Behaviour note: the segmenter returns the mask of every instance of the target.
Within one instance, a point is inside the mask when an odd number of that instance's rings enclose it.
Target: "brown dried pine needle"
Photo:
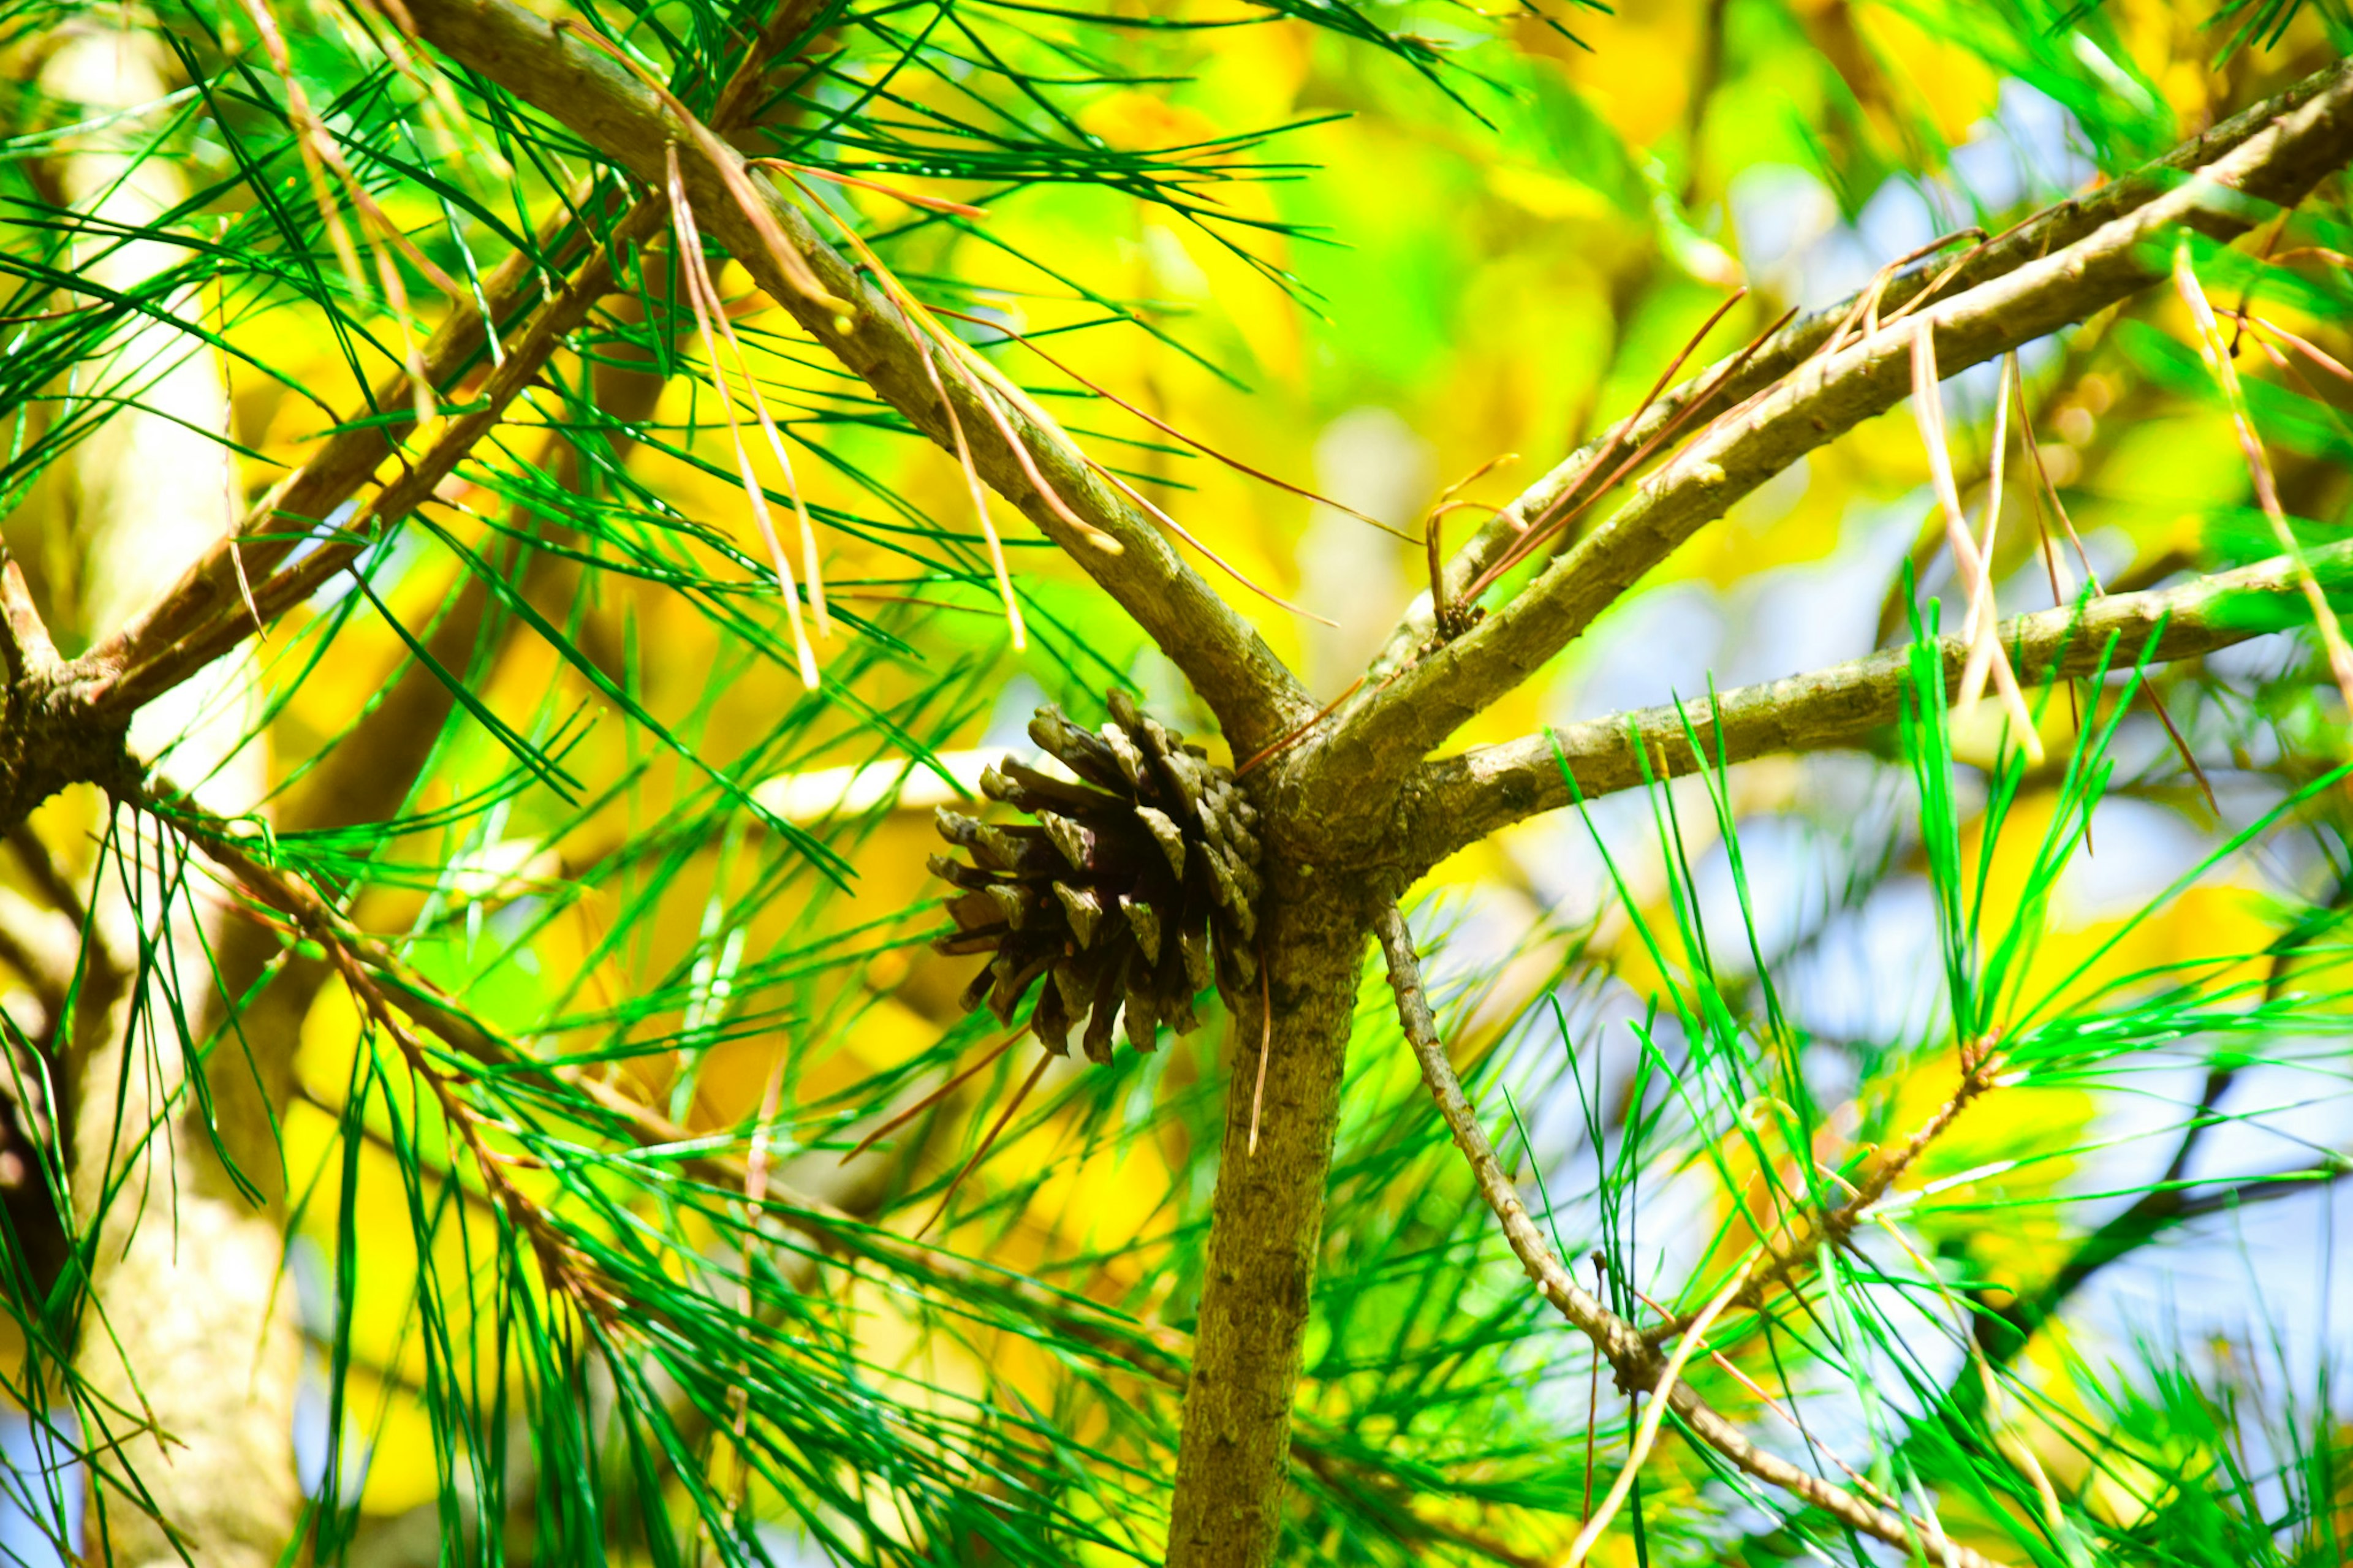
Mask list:
[[[1962,509],[1949,457],[1931,319],[1922,315],[1912,331],[1913,404],[1934,488],[1946,517],[1947,541],[1961,583],[1970,596],[1974,632],[1954,707],[1967,710],[1981,698],[1989,675],[2030,761],[2039,766],[2044,754],[2033,719],[1999,637],[1991,577]]]
[[[769,551],[794,638],[800,678],[806,689],[814,690],[820,682],[816,660],[800,610],[800,602],[792,570],[778,539],[748,450],[744,440],[711,317],[725,318],[708,272],[680,168],[675,142],[666,148],[668,189],[674,237],[688,299],[708,361],[736,458],[741,481],[756,526]]]
[[[2346,702],[2348,717],[2353,717],[2353,648],[2348,648],[2337,616],[2304,556],[2282,505],[2267,454],[2255,429],[2229,348],[2191,263],[2187,237],[2177,246],[2172,274],[2176,290],[2189,310],[2206,360],[2225,397],[2258,501],[2282,553],[2294,563],[2300,587],[2312,610],[2333,676]]]

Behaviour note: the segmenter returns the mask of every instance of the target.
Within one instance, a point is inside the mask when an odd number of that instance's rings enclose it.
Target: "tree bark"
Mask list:
[[[1237,999],[1226,1121],[1191,1375],[1187,1388],[1167,1555],[1169,1568],[1251,1568],[1272,1562],[1280,1538],[1294,1397],[1312,1297],[1345,1066],[1371,910],[1369,893],[1331,874],[1271,858],[1261,921],[1261,984]],[[1264,1040],[1264,1094],[1256,1092]]]
[[[204,1568],[271,1568],[294,1535],[301,1504],[292,1439],[301,1347],[294,1290],[281,1287],[282,1237],[273,1206],[284,1182],[268,1110],[273,1098],[231,1036],[206,1068],[212,1125],[194,1101],[186,1047],[219,1012],[205,950],[220,933],[153,852],[130,848],[142,825],[117,811],[123,854],[102,864],[93,901],[115,995],[86,997],[63,1068],[76,1089],[71,1137],[72,1222],[90,1268],[76,1358],[81,1447],[98,1459],[89,1488],[85,1552],[124,1568],[191,1562]],[[81,562],[75,615],[86,629],[119,625],[216,541],[236,515],[237,476],[226,445],[228,400],[216,355],[164,321],[146,321],[99,363],[93,386],[136,395],[69,455],[63,499]],[[149,706],[132,725],[142,755],[164,749],[216,812],[241,813],[260,797],[266,769],[259,746],[245,744],[254,673],[249,657],[224,661]],[[123,227],[151,224],[185,197],[185,181],[174,163],[133,153],[146,133],[135,118],[85,138],[51,163],[50,174],[71,206]],[[74,32],[58,43],[40,72],[45,92],[95,110],[134,110],[164,95],[161,49],[138,21]],[[136,286],[182,258],[166,243],[85,241],[85,275],[116,289]],[[216,1131],[248,1184],[241,1189],[215,1146]],[[185,315],[205,308],[190,296],[174,302]]]

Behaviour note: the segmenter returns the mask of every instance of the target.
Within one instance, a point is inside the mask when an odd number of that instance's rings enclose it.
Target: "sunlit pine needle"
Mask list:
[[[1026,647],[1026,628],[1009,575],[1009,568],[1000,539],[988,509],[987,492],[976,469],[960,418],[947,393],[928,342],[920,331],[912,331],[927,376],[945,415],[955,457],[965,482],[983,535],[1003,604],[1012,647],[1018,652]]]
[[[2023,384],[2021,380],[2016,384],[2020,407],[2020,426],[2026,453],[2034,468],[2042,488],[2068,540],[2073,546],[2087,583],[2095,597],[2105,591],[2088,558],[2088,554],[2043,461],[2031,415],[2026,406]]]
[[[879,288],[897,305],[918,341],[927,337],[972,376],[971,395],[1002,436],[1018,465],[1045,504],[1095,547],[1113,556],[1124,552],[1121,542],[1078,514],[1042,475],[1027,443],[1021,440],[992,395],[992,388],[1041,430],[1068,438],[1067,433],[1009,379],[941,324],[933,312],[909,291],[851,225],[801,186],[802,195],[828,216],[871,271]],[[944,385],[934,365],[928,371],[946,404]]]
[[[2059,548],[2052,538],[2042,500],[2042,490],[2030,483],[2026,489],[2036,526],[2038,552],[2045,566],[2055,608],[2063,608],[2073,589],[2071,576],[2066,571]],[[2023,444],[2036,469],[2041,470],[2041,461],[2032,433],[2032,420],[2021,374],[2016,370],[2017,357],[2014,352],[2008,357],[2013,369],[2010,378]],[[2067,677],[2061,681],[2068,696],[2071,731],[2080,733],[2084,720],[2074,679]],[[2045,489],[2049,489],[2047,473],[2042,475]],[[2090,849],[2087,830],[2087,854]]]
[[[817,277],[809,263],[790,242],[745,173],[741,154],[723,142],[661,82],[636,59],[575,19],[565,16],[550,24],[554,30],[567,33],[615,60],[649,88],[677,118],[687,124],[701,153],[708,160],[786,278],[798,293],[843,318],[854,308],[851,302],[831,293]],[[677,180],[673,154],[672,175]]]
[[[1339,623],[1280,596],[1248,577],[1121,477],[1100,462],[1089,457],[1088,461],[1097,473],[1179,538],[1235,579],[1241,585],[1283,609],[1336,629]]]
[[[465,303],[469,296],[443,270],[432,262],[382,210],[348,165],[295,76],[283,35],[266,0],[242,0],[241,7],[260,36],[265,50],[287,94],[286,110],[296,132],[297,152],[303,163],[332,244],[356,296],[367,293],[357,254],[334,199],[332,186],[339,186],[361,215],[363,225],[406,255],[426,278],[455,302]]]
[[[768,1074],[750,1146],[744,1187],[748,1214],[745,1237],[742,1245],[744,1273],[739,1294],[739,1308],[748,1321],[754,1310],[754,1269],[759,1243],[759,1212],[765,1200],[770,1173],[772,1130],[779,1110],[786,1056],[780,1050]],[[751,1466],[747,1447],[749,1405],[748,1393],[739,1384],[733,1392],[733,1434],[740,1458],[733,1505],[739,1515],[746,1500]]]
[[[420,431],[438,416],[438,405],[421,351],[408,324],[408,302],[395,263],[383,248],[371,241],[370,249],[376,262],[385,293],[387,308],[394,320],[401,346],[405,371],[410,384],[413,403]]]
[[[1013,1031],[1003,1040],[985,1052],[972,1064],[923,1097],[913,1105],[876,1128],[841,1156],[838,1163],[844,1165],[936,1104],[959,1086],[997,1060],[1018,1041],[1026,1031],[1026,1026]]]
[[[2313,612],[2333,675],[2349,713],[2353,715],[2353,656],[2334,611],[2303,554],[2281,504],[2268,458],[2253,422],[2234,365],[2209,301],[2193,269],[2186,237],[2176,248],[2172,275],[2178,294],[2187,305],[2200,336],[2204,354],[2225,396],[2258,500],[2283,553],[2293,563],[2299,584]]]
[[[1620,433],[1581,469],[1577,480],[1564,489],[1563,498],[1575,493],[1586,477],[1616,458],[1624,448],[1626,438],[1644,413],[1660,400],[1676,374],[1725,316],[1747,295],[1749,289],[1743,285],[1724,300],[1663,368],[1632,415],[1619,426]],[[1530,539],[1556,521],[1548,512],[1531,521],[1523,537]],[[1604,494],[1628,468],[1622,465],[1593,495]],[[1484,587],[1484,582],[1473,585],[1473,595]]]
[[[1258,1150],[1265,1082],[1271,1046],[1271,988],[1268,967],[1261,950],[1259,964],[1261,995],[1261,1050],[1251,1106],[1251,1115],[1248,1138],[1248,1152],[1253,1158]]]
[[[831,626],[815,529],[784,441],[728,312],[720,307],[717,293],[706,268],[701,268],[699,249],[696,267],[702,277],[702,291],[730,354],[738,377],[779,469],[798,523],[803,569],[818,638],[830,638]],[[686,221],[691,230],[694,225],[690,212]]]
[[[1546,511],[1521,527],[1514,543],[1466,586],[1461,602],[1474,603],[1502,576],[1529,556],[1547,540],[1564,533],[1582,514],[1658,453],[1675,442],[1690,421],[1798,311],[1794,306],[1751,341],[1686,400],[1655,434],[1630,453],[1625,452],[1625,437],[1642,412],[1657,402],[1673,374],[1730,307],[1746,293],[1745,289],[1725,303],[1666,368],[1637,412],[1620,426],[1620,433],[1580,468]],[[1745,402],[1711,422],[1696,440],[1704,444],[1712,431],[1744,407]],[[1598,483],[1588,486],[1588,478],[1616,458],[1616,465]]]
[[[907,191],[871,179],[771,157],[756,157],[746,160],[750,166],[773,169],[795,175],[807,175],[839,184],[872,191],[918,208],[983,220],[989,216],[987,209],[944,198]]]
[[[846,321],[854,308],[851,302],[831,293],[817,277],[807,259],[793,246],[748,177],[736,153],[697,119],[689,116],[689,121],[699,144],[790,283],[809,300],[834,311],[838,321]]]
[[[2353,381],[2353,370],[2304,337],[2261,315],[2242,311],[2237,314],[2237,319],[2256,330],[2260,341],[2263,334],[2269,334],[2298,351],[2325,371],[2341,380]]]
[[[1023,347],[1073,381],[1169,437],[1229,468],[1282,490],[1327,507],[1400,538],[1413,541],[1410,534],[1350,506],[1245,463],[1216,448],[1124,399],[1075,370],[1024,335],[987,318],[944,307],[933,307],[934,313],[985,326]]]
[[[1948,546],[1973,606],[1980,597],[1987,601],[1983,617],[1978,621],[1954,706],[1967,710],[1981,697],[1989,675],[2030,761],[2040,766],[2044,754],[2032,718],[2000,640],[1991,600],[1992,584],[1961,507],[1947,448],[1931,318],[1923,315],[1912,331],[1913,403],[1935,489],[1946,517]]]
[[[668,188],[681,268],[695,322],[712,368],[746,497],[757,527],[770,552],[796,646],[799,673],[805,688],[814,690],[819,684],[818,667],[800,611],[799,597],[790,567],[775,530],[741,432],[710,317],[717,311],[716,291],[711,285],[679,165],[675,142],[666,148]]]
[[[1684,1369],[1703,1342],[1707,1330],[1728,1307],[1748,1280],[1746,1268],[1733,1278],[1695,1320],[1670,1358],[1653,1388],[1637,1429],[1625,1463],[1599,1510],[1588,1519],[1557,1568],[1577,1568],[1585,1562],[1590,1549],[1626,1500],[1656,1439],[1662,1422],[1672,1403],[1671,1395]]]
[[[1979,554],[1989,569],[1996,557],[2009,433],[2008,423],[2011,379],[2016,367],[2015,355],[2005,355],[1999,373],[1987,496],[1984,510],[1983,533],[1979,547]],[[1974,640],[1981,605],[1974,598],[1963,626],[1964,641]],[[1984,607],[1989,610],[1991,595],[1989,587]]]

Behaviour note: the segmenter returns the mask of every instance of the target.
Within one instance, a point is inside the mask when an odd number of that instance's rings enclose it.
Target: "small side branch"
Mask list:
[[[453,1079],[472,1073],[468,1060],[493,1072],[536,1075],[561,1095],[587,1097],[609,1119],[599,1131],[636,1149],[664,1152],[669,1167],[725,1192],[745,1193],[751,1173],[747,1156],[709,1149],[710,1129],[689,1129],[575,1068],[542,1061],[471,1015],[460,1002],[406,964],[382,940],[356,926],[300,879],[256,858],[248,844],[169,784],[157,784],[131,797],[192,843],[264,917],[319,943],[347,983],[354,975],[444,1047],[430,1058],[433,1069]],[[992,1295],[1142,1373],[1181,1387],[1191,1343],[1177,1332],[1092,1308],[995,1266],[971,1263],[913,1242],[823,1199],[788,1188],[771,1172],[758,1209],[838,1256],[882,1258],[914,1278],[953,1277],[968,1292]]]
[[[1570,804],[1563,761],[1588,799],[1716,765],[1719,743],[1727,764],[1763,755],[1851,747],[1896,721],[1912,682],[1909,648],[1894,648],[1804,675],[1724,692],[1714,700],[1614,714],[1427,763],[1406,792],[1396,841],[1424,868],[1505,826]],[[2024,678],[2037,682],[2092,675],[2109,658],[2128,667],[2154,639],[2153,663],[2194,658],[2262,635],[2270,627],[2229,608],[2251,596],[2275,597],[2300,593],[2304,567],[2326,583],[2339,583],[2353,567],[2353,545],[2340,543],[2307,552],[2302,564],[2281,557],[2167,590],[2105,597],[2084,605],[2021,616],[2003,623],[1999,633]],[[1948,688],[1966,665],[1967,644],[1947,637],[1940,645]],[[1693,752],[1685,721],[1704,752]]]
[[[1987,1043],[1963,1048],[1964,1073],[1956,1091],[1893,1153],[1881,1159],[1843,1203],[1826,1210],[1811,1210],[1801,1216],[1805,1228],[1787,1233],[1747,1269],[1729,1298],[1727,1310],[1756,1310],[1809,1260],[1841,1247],[1926,1150],[1947,1131],[1964,1110],[1993,1087],[2004,1058]],[[1645,1342],[1657,1346],[1704,1328],[1704,1312],[1677,1315],[1643,1331]]]
[[[1714,366],[1651,402],[1570,454],[1484,525],[1445,566],[1445,597],[1459,604],[1468,585],[1504,557],[1531,522],[1596,499],[1596,485],[1608,469],[1595,460],[1607,450],[1634,450],[1679,420],[1713,417],[1782,379],[1868,317],[1891,318],[1915,303],[1973,289],[2069,246],[2179,186],[2183,174],[2218,161],[2323,90],[2332,75],[2322,72],[2181,143],[2143,168],[2057,204],[1956,257],[1950,246],[1925,249],[1847,299],[1804,314],[1776,332],[1744,364]],[[1433,631],[1433,602],[1424,597],[1399,621],[1373,664],[1383,672],[1406,659]]]
[[[94,652],[82,671],[94,717],[123,717],[173,688],[352,566],[389,529],[431,498],[435,489],[504,418],[509,406],[612,289],[616,252],[645,241],[658,229],[667,209],[659,200],[649,195],[638,201],[616,225],[608,239],[532,318],[468,411],[450,420],[395,480],[362,505],[333,535],[291,564],[250,585],[241,601],[174,640],[158,646],[141,626]]]
[[[1451,1066],[1423,987],[1409,932],[1394,903],[1382,908],[1376,923],[1404,1030],[1437,1106],[1471,1167],[1482,1197],[1496,1215],[1515,1255],[1548,1301],[1593,1342],[1625,1389],[1662,1395],[1691,1434],[1743,1472],[1789,1493],[1861,1532],[1909,1552],[1924,1543],[1929,1559],[1960,1568],[2001,1568],[1994,1560],[1944,1538],[1936,1526],[1882,1510],[1759,1448],[1680,1378],[1661,1390],[1667,1369],[1633,1326],[1577,1284],[1534,1221],[1497,1157]]]

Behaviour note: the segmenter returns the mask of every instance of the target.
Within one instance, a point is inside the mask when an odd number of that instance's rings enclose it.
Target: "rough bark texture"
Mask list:
[[[1254,995],[1236,1008],[1225,1131],[1181,1445],[1167,1559],[1172,1568],[1219,1568],[1271,1562],[1279,1538],[1295,1391],[1314,1284],[1345,1057],[1371,908],[1361,889],[1333,886],[1329,872],[1305,876],[1293,860],[1274,863],[1261,920],[1272,1021],[1262,1098],[1255,1093],[1266,1010]],[[1258,1120],[1258,1148],[1250,1149],[1254,1106]]]

